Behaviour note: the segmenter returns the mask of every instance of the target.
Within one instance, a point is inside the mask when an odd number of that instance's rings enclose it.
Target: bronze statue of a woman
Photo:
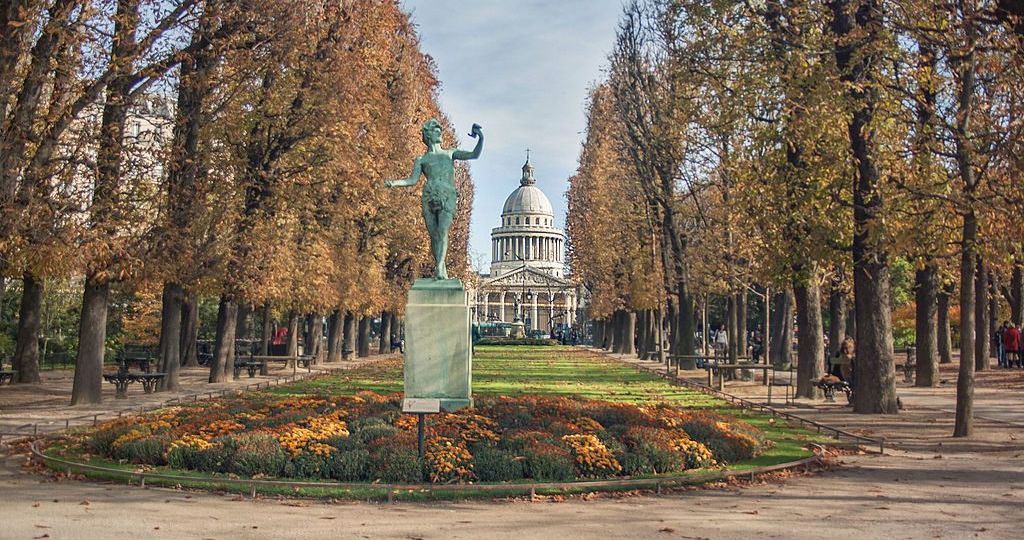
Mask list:
[[[458,200],[454,179],[454,160],[469,160],[479,158],[483,144],[483,135],[481,126],[473,124],[470,136],[477,138],[476,147],[471,151],[441,148],[442,128],[437,119],[430,119],[422,126],[422,139],[427,148],[426,152],[415,160],[410,177],[403,179],[384,181],[387,187],[416,185],[421,174],[425,176],[426,180],[422,193],[422,211],[431,245],[431,250],[435,265],[434,278],[440,280],[448,279],[445,263],[448,246],[448,237]]]

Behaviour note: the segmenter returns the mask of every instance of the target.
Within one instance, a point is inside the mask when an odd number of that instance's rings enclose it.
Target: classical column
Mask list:
[[[485,292],[484,295],[482,309],[483,316],[480,319],[478,316],[478,319],[484,322],[489,321],[489,292]]]
[[[505,292],[501,291],[499,294],[499,321],[504,323],[505,319]]]

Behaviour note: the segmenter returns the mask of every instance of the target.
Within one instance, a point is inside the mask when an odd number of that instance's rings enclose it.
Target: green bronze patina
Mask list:
[[[442,128],[437,119],[430,119],[422,126],[422,139],[428,150],[414,162],[412,172],[408,178],[384,181],[387,187],[416,185],[421,174],[427,178],[422,193],[422,211],[431,244],[431,251],[435,264],[434,280],[448,280],[445,262],[448,246],[448,237],[458,201],[454,180],[454,160],[469,160],[479,158],[483,144],[482,127],[474,123],[470,136],[477,138],[476,147],[471,151],[441,148]]]

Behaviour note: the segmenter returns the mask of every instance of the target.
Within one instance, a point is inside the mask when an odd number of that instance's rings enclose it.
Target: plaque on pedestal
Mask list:
[[[453,410],[472,405],[471,386],[471,374],[470,311],[464,286],[460,280],[417,279],[411,290],[406,308],[406,343],[404,373],[405,398],[439,400],[441,410]]]

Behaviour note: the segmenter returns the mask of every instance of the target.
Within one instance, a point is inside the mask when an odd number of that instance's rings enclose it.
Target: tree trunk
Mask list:
[[[916,306],[915,321],[916,343],[916,369],[915,386],[926,387],[937,386],[939,382],[939,376],[938,365],[939,361],[938,308],[937,300],[938,292],[938,268],[934,262],[929,262],[926,266],[917,270],[915,278],[915,294]]]
[[[371,318],[368,316],[361,316],[358,320],[358,340],[357,338],[358,349],[357,353],[359,358],[365,358],[370,356],[370,340]]]
[[[648,352],[646,348],[647,330],[647,310],[641,310],[636,313],[636,335],[637,347],[636,354],[640,360],[646,360],[648,356]]]
[[[199,300],[197,294],[193,292],[188,292],[183,306],[182,313],[180,353],[182,366],[187,367],[199,367],[198,356],[199,305]]]
[[[773,301],[774,307],[772,314],[770,359],[773,366],[778,369],[784,369],[791,364],[793,352],[792,345],[794,337],[792,312],[795,301],[792,289],[788,289],[776,294]]]
[[[352,312],[345,312],[343,326],[342,357],[343,360],[351,360],[355,351],[355,345],[354,341],[356,332],[355,326],[356,322]]]
[[[289,312],[288,327],[288,339],[286,351],[286,355],[294,358],[298,353],[298,336],[300,325],[300,317],[298,313],[294,311]]]
[[[12,361],[13,367],[17,372],[14,378],[15,383],[40,383],[39,362],[39,333],[44,282],[26,271],[23,276],[23,289],[18,320],[16,348]]]
[[[728,363],[734,364],[738,362],[738,315],[737,296],[734,294],[729,294],[726,299],[727,301],[726,325],[727,331],[727,353]]]
[[[849,0],[835,0],[829,4],[834,15],[829,26],[836,37],[834,55],[849,97],[856,105],[848,116],[847,129],[856,175],[853,187],[854,228],[853,249],[854,294],[857,323],[854,406],[854,412],[892,414],[898,411],[895,390],[895,376],[892,342],[890,280],[887,248],[879,242],[874,232],[883,216],[884,206],[880,186],[882,176],[878,168],[874,124],[876,108],[881,99],[877,83],[877,73],[881,69],[880,46],[883,11],[877,0],[856,3]]]
[[[619,341],[618,330],[618,326],[619,318],[618,311],[614,311],[606,323],[606,339],[605,348],[610,352],[616,352],[617,342]]]
[[[270,343],[273,338],[273,329],[271,315],[271,305],[268,303],[261,308],[262,315],[261,340],[258,351],[259,351],[259,355],[265,356],[269,354],[270,347]]]
[[[860,264],[854,264],[854,283],[857,324],[855,371],[854,411],[860,413],[896,414],[898,410],[895,389],[895,373],[891,326],[889,269],[886,263],[862,259]]]
[[[983,371],[989,369],[989,354],[990,346],[989,331],[989,308],[988,293],[989,289],[988,276],[983,258],[979,255],[977,259],[977,265],[975,283],[975,353],[974,358],[976,371]]]
[[[327,362],[330,363],[340,362],[342,358],[342,344],[344,317],[337,309],[331,315],[329,319],[327,355]]]
[[[249,321],[249,316],[252,311],[251,306],[245,303],[239,303],[237,306],[235,337],[236,340],[247,340],[251,337]],[[244,352],[248,353],[252,351],[248,349]]]
[[[165,374],[159,385],[160,390],[176,391],[180,388],[179,377],[181,356],[180,352],[181,334],[182,305],[184,298],[184,289],[177,283],[168,282],[164,284],[162,298],[161,331],[159,345],[159,359],[160,371]]]
[[[940,288],[937,297],[937,324],[938,344],[939,364],[950,364],[953,362],[952,357],[952,339],[951,324],[949,318],[949,300],[954,290],[954,284],[949,284]]]
[[[401,336],[401,330],[400,321],[396,313],[392,312],[390,315],[390,338],[393,349],[389,349],[393,352],[395,345],[400,342]]]
[[[973,210],[963,216],[960,275],[960,359],[958,376],[954,437],[967,437],[973,433],[973,403],[975,368],[974,354],[975,350],[975,282],[976,259],[973,251],[977,238],[977,221]]]
[[[805,283],[795,284],[793,289],[795,298],[797,317],[797,325],[800,330],[798,340],[798,356],[796,396],[812,399],[819,397],[819,389],[814,385],[823,375],[823,362],[824,354],[823,331],[821,312],[820,286],[812,270],[810,279]]]
[[[1010,319],[1019,329],[1024,321],[1024,290],[1024,265],[1018,262],[1013,265],[1009,288],[1003,288],[1003,295],[1009,304],[1011,312]]]
[[[636,356],[635,337],[636,320],[637,319],[635,311],[630,310],[623,313],[623,354],[631,356]]]
[[[79,329],[79,345],[73,383],[71,404],[93,404],[102,402],[102,376],[105,347],[107,310],[110,288],[109,283],[98,280],[95,273],[91,273],[86,277]]]
[[[318,364],[322,361],[323,353],[322,339],[323,331],[323,316],[319,313],[313,313],[306,316],[309,321],[309,338],[306,343],[308,350],[305,351],[305,354],[313,356],[314,363]]]
[[[379,354],[386,354],[390,352],[390,326],[391,320],[389,311],[382,311],[380,318],[381,322],[380,327],[379,343],[378,350]]]
[[[681,355],[693,355],[695,351],[695,327],[696,323],[694,298],[690,293],[685,279],[680,279],[677,284],[678,290],[678,320],[674,337],[673,353]],[[695,359],[681,359],[679,363],[681,369],[696,369]]]
[[[604,326],[604,321],[596,319],[592,321],[593,335],[593,346],[597,348],[603,348],[604,338],[604,334],[603,330]]]
[[[833,283],[829,296],[829,348],[826,352],[829,358],[834,358],[846,336],[846,319],[847,311],[845,294],[840,287]]]
[[[988,324],[989,322],[987,337],[990,343],[989,352],[989,358],[996,358],[998,351],[998,345],[996,341],[996,334],[999,324],[999,296],[998,292],[999,288],[998,274],[990,269],[988,275],[989,288],[988,291]]]
[[[235,358],[235,332],[237,328],[237,319],[238,307],[236,303],[227,299],[223,294],[219,301],[213,357],[210,366],[209,382],[225,382],[228,378],[228,373],[233,370]]]
[[[739,356],[748,356],[748,294],[745,287],[741,292],[737,293],[736,303],[737,311],[737,344]]]

